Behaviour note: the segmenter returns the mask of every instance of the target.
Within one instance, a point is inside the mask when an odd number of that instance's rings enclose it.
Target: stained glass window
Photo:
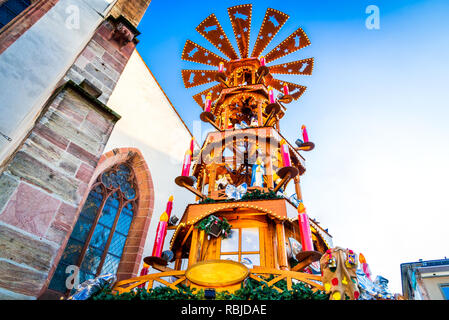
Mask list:
[[[17,16],[29,6],[31,5],[31,1],[27,0],[9,0],[0,4],[0,29],[2,28]]]
[[[79,284],[87,280],[92,279],[101,274],[116,273],[122,256],[127,237],[138,202],[137,185],[132,169],[125,164],[118,164],[102,173],[92,187],[68,242],[55,273],[48,288],[64,293],[68,293],[70,288],[65,284],[70,275],[66,270],[68,266],[79,266]]]

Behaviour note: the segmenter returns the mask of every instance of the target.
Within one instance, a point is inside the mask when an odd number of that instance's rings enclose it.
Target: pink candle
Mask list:
[[[290,167],[291,165],[291,161],[289,153],[289,147],[285,140],[282,140],[281,143],[281,154],[284,168],[285,167]]]
[[[169,220],[170,219],[173,206],[173,196],[171,195],[167,203],[166,210],[165,212],[167,213],[167,224]],[[165,229],[164,238],[163,236],[163,240],[164,242],[167,233],[167,229]]]
[[[141,276],[147,275],[148,273],[148,265],[144,263],[144,264],[141,270],[140,275]],[[144,288],[145,284],[144,283],[138,286],[140,288]]]
[[[274,94],[273,90],[271,86],[269,86],[268,89],[269,99],[270,103],[275,103]]]
[[[212,96],[211,92],[209,92],[206,97],[205,106],[205,112],[210,112],[211,110],[211,96]]]
[[[224,63],[222,62],[219,63],[218,72],[223,73],[224,71]]]
[[[287,84],[285,84],[284,83],[283,90],[285,96],[289,95],[289,89]]]
[[[301,130],[302,130],[303,140],[305,142],[309,142],[308,134],[306,128],[306,126],[304,125],[302,125]]]
[[[173,199],[174,199],[172,195],[169,198],[168,202],[167,203],[166,209],[165,213],[166,212],[168,216],[168,219],[170,219],[173,206]]]
[[[265,59],[262,55],[259,60],[260,60],[260,64],[261,66],[265,66],[266,62],[265,63]]]
[[[303,251],[314,251],[314,248],[312,239],[312,235],[309,222],[309,219],[305,211],[305,207],[301,202],[298,207],[298,219],[301,239],[302,247],[303,247]]]
[[[168,220],[168,216],[166,212],[164,212],[161,216],[158,224],[156,234],[155,241],[154,243],[152,256],[159,257],[161,257],[162,250],[163,248],[165,235],[167,231]]]
[[[194,151],[194,137],[192,137],[191,140],[190,145],[190,149],[192,155]]]
[[[186,151],[183,164],[182,172],[182,176],[189,176],[190,171],[191,159],[192,152],[190,150]]]

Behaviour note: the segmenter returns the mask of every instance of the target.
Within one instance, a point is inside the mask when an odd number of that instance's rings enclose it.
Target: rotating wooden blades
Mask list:
[[[260,55],[267,46],[289,18],[289,16],[279,11],[274,9],[268,8],[265,14],[263,22],[258,34],[251,57],[259,57]]]
[[[299,99],[305,91],[307,87],[296,84],[285,81],[277,80],[279,79],[272,78],[269,84],[271,86],[277,90],[281,92],[283,92],[283,88],[284,84],[287,84],[289,89],[289,93],[293,98],[295,100]]]
[[[265,59],[267,63],[273,61],[289,54],[297,51],[309,45],[310,45],[310,41],[304,31],[300,28],[294,32],[277,46],[273,50],[266,54]]]
[[[220,94],[223,87],[221,84],[218,84],[201,92],[193,96],[193,98],[203,109],[204,107],[205,99],[208,92],[212,92],[212,100],[214,100],[218,98]]]
[[[219,50],[224,54],[231,59],[238,59],[238,57],[228,38],[222,28],[215,15],[213,13],[197,26],[196,30],[212,44]]]
[[[314,59],[312,58],[308,58],[306,59],[300,60],[282,64],[270,66],[269,69],[270,73],[275,74],[288,74],[307,75],[311,75],[313,70]]]
[[[228,12],[231,22],[241,57],[242,58],[247,58],[248,56],[249,45],[251,25],[252,6],[250,3],[245,5],[240,5],[228,8]]]
[[[182,76],[185,87],[188,88],[193,87],[211,82],[213,82],[216,71],[210,70],[182,70]]]
[[[226,63],[227,61],[223,58],[210,51],[195,43],[189,40],[187,40],[184,47],[182,55],[183,60],[195,62],[214,66],[218,66],[220,62]]]

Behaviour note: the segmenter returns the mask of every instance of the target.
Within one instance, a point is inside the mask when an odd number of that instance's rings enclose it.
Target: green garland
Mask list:
[[[263,278],[265,281],[259,282],[251,278],[242,283],[241,288],[232,293],[225,291],[216,293],[215,300],[329,300],[329,295],[322,291],[313,292],[311,288],[301,282],[292,285],[292,289],[288,291],[286,280],[279,281],[272,286],[268,286],[268,282],[274,278],[272,274],[271,276]],[[200,290],[197,292],[183,285],[179,285],[177,290],[166,287],[159,287],[151,289],[147,291],[141,287],[128,293],[114,294],[108,286],[104,288],[88,299],[93,300],[205,300],[204,291]],[[282,290],[282,292],[277,291],[274,286]]]
[[[194,293],[195,289],[191,290],[190,288],[183,285],[178,285],[178,290],[175,290],[168,287],[158,287],[147,290],[143,288],[138,288],[133,291],[120,294],[116,294],[112,293],[112,290],[108,285],[90,297],[89,300],[201,300],[202,296],[204,299],[204,293],[196,294]]]
[[[280,195],[278,195],[272,190],[267,191],[269,192],[264,192],[258,189],[255,189],[244,194],[240,200],[230,199],[220,200],[216,200],[209,198],[207,198],[199,202],[199,204],[217,203],[224,202],[249,201],[254,200],[280,199],[284,199],[284,197]]]
[[[205,233],[209,233],[214,223],[219,225],[217,226],[222,230],[221,232],[221,236],[223,239],[228,237],[229,235],[230,230],[232,226],[231,226],[226,218],[222,217],[217,217],[213,215],[210,215],[200,221],[196,228],[207,231]]]

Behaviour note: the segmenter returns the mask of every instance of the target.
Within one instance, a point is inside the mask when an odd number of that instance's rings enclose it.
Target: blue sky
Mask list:
[[[305,154],[307,171],[302,180],[304,201],[310,216],[316,218],[333,236],[335,245],[351,248],[364,254],[374,275],[381,275],[390,280],[389,287],[392,292],[401,293],[400,263],[449,257],[446,234],[449,220],[448,184],[449,178],[449,89],[449,38],[449,0],[346,1],[302,0],[270,1],[185,1],[153,0],[138,29],[142,32],[138,50],[188,127],[198,136],[196,126],[201,110],[191,96],[207,88],[208,85],[185,89],[182,83],[181,69],[214,69],[210,67],[180,60],[185,41],[189,39],[222,56],[220,52],[195,31],[196,26],[210,14],[215,13],[232,44],[237,48],[226,8],[240,4],[253,3],[253,12],[250,45],[252,49],[265,12],[268,7],[282,11],[291,17],[264,52],[268,52],[300,26],[305,30],[312,44],[308,47],[278,60],[274,64],[312,57],[316,58],[313,76],[280,76],[278,78],[308,86],[307,90],[301,99],[289,105],[286,116],[281,120],[281,131],[292,143],[299,137],[301,124],[307,124],[310,139],[317,145],[314,151]],[[365,25],[366,15],[365,10],[368,5],[376,5],[380,11],[380,30],[368,30]]]

